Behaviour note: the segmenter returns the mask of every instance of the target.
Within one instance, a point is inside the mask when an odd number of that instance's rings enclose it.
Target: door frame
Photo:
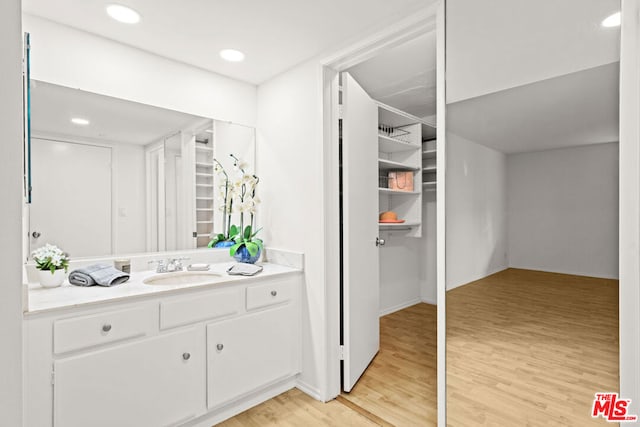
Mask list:
[[[621,36],[620,79],[619,192],[619,382],[621,398],[632,399],[630,414],[640,414],[640,369],[637,364],[640,357],[640,314],[638,310],[640,303],[640,125],[638,118],[640,114],[640,28],[638,21],[640,14],[640,5],[637,1],[621,0],[622,17]],[[632,425],[640,425],[639,421]]]
[[[422,34],[437,30],[437,98],[438,112],[437,116],[438,162],[442,167],[437,186],[437,316],[437,341],[438,351],[437,376],[438,426],[446,426],[445,318],[445,228],[445,152],[444,148],[445,128],[445,79],[444,48],[445,0],[439,0],[434,4],[372,36],[355,43],[320,61],[322,88],[323,144],[324,200],[325,256],[326,338],[326,374],[324,388],[326,392],[323,400],[329,400],[339,395],[341,391],[340,364],[340,285],[339,190],[338,128],[338,101],[336,97],[335,77],[338,73],[370,58],[387,49],[397,46]]]

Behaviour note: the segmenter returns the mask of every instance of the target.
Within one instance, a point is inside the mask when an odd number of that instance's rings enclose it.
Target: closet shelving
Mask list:
[[[437,183],[436,144],[436,139],[425,139],[422,143],[422,173],[423,171],[422,186],[424,191],[435,191]]]
[[[422,131],[419,119],[394,108],[378,103],[378,161],[379,183],[379,211],[394,211],[404,222],[399,224],[379,223],[380,230],[393,231],[405,231],[407,236],[420,237],[422,232],[422,189],[419,185],[422,181]],[[403,190],[399,180],[397,184],[401,189],[388,188],[393,186],[388,177],[390,172],[409,173],[413,179],[406,180],[408,190]]]
[[[214,197],[214,182],[213,145],[213,129],[206,129],[196,135],[195,154],[195,191],[196,213],[196,232],[194,237],[196,238],[196,247],[206,247],[210,240],[213,229],[213,219],[214,211],[213,207]]]

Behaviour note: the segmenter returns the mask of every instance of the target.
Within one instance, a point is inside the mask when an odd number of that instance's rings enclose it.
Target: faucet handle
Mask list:
[[[166,270],[165,262],[163,259],[160,259],[156,260],[152,260],[148,261],[148,265],[149,264],[157,263],[157,267],[156,272],[160,273],[161,272],[165,272]]]

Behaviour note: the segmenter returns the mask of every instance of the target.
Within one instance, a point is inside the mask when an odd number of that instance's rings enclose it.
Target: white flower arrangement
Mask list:
[[[256,188],[260,179],[255,175],[246,172],[248,165],[232,154],[229,156],[234,160],[233,171],[228,173],[217,159],[213,159],[216,173],[218,173],[219,181],[218,194],[219,208],[223,213],[223,231],[212,239],[208,246],[213,247],[218,243],[224,241],[234,241],[235,245],[231,248],[233,253],[241,246],[246,246],[253,256],[262,247],[262,240],[254,238],[258,231],[254,231],[254,224],[256,209],[261,200],[256,195]],[[232,225],[232,214],[239,214],[239,226]],[[249,214],[249,224],[245,225],[245,213]]]
[[[37,269],[44,271],[51,271],[51,274],[54,274],[56,270],[64,269],[66,273],[69,265],[69,256],[56,246],[51,244],[47,244],[37,249],[32,252],[32,257],[36,264]]]

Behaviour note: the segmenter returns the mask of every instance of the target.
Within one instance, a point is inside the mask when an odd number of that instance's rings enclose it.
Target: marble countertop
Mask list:
[[[176,293],[186,289],[201,289],[225,286],[235,283],[243,283],[259,281],[261,279],[282,275],[300,273],[301,269],[266,262],[257,264],[263,266],[263,271],[254,276],[233,276],[226,273],[227,268],[231,266],[233,262],[211,264],[210,273],[216,273],[220,275],[212,280],[189,284],[163,285],[149,285],[142,282],[152,276],[159,274],[152,270],[132,273],[129,280],[122,284],[109,287],[95,286],[85,287],[70,285],[67,279],[59,288],[43,288],[39,284],[29,283],[28,310],[24,316],[33,314],[93,304],[126,300],[131,297],[154,296]],[[162,275],[171,273],[159,273]]]

